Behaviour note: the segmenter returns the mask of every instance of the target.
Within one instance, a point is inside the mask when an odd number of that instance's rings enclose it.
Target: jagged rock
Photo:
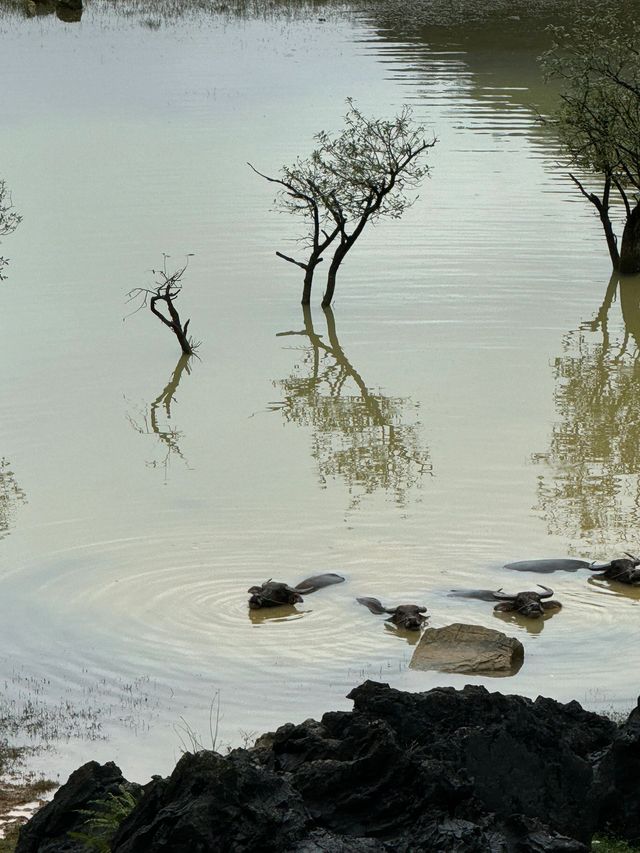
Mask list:
[[[92,808],[93,801],[105,799],[109,793],[118,794],[122,784],[129,786],[118,767],[112,761],[102,765],[96,762],[89,762],[72,773],[68,780],[56,793],[53,800],[36,813],[32,819],[21,828],[15,853],[85,853],[86,848],[83,843],[69,839],[68,833],[82,831],[87,818],[79,810]]]
[[[392,849],[383,842],[378,840],[345,836],[339,837],[324,830],[317,830],[311,832],[305,839],[290,849],[287,853],[383,853]]]
[[[485,819],[480,826],[469,821],[444,818],[431,824],[430,831],[422,834],[426,850],[450,853],[514,853],[573,853],[589,853],[590,848],[574,839],[547,831],[535,821],[525,819],[520,816],[515,816],[499,826],[493,821]]]
[[[252,750],[237,749],[224,757],[210,751],[184,755],[169,779],[155,779],[112,840],[112,853],[244,853],[255,850],[281,853],[414,853],[427,850],[442,853],[586,853],[593,832],[603,827],[603,818],[626,834],[636,831],[640,797],[634,788],[640,766],[640,708],[620,730],[611,720],[583,710],[579,704],[490,693],[484,687],[438,688],[417,695],[395,690],[384,684],[366,682],[352,691],[353,712],[328,712],[320,720],[282,726]],[[17,853],[76,853],[77,847],[20,846]],[[45,838],[63,838],[61,821]],[[44,819],[50,804],[38,816],[49,829],[52,820]],[[77,787],[75,796],[68,797],[70,809],[76,809]]]
[[[442,628],[430,628],[425,631],[416,647],[410,663],[411,668],[421,670],[434,670],[452,673],[477,674],[492,676],[507,676],[515,674],[521,668],[524,658],[524,648],[517,639],[509,637],[501,632],[480,626],[455,623]]]
[[[638,781],[640,777],[640,697],[637,707],[631,712],[627,720],[617,731],[599,766],[597,777],[597,794],[600,800],[601,816],[600,820],[602,829],[614,836],[622,838],[635,845],[640,843],[640,794]]]
[[[582,841],[589,840],[597,821],[597,808],[591,802],[594,759],[611,741],[617,728],[612,721],[586,711],[576,702],[565,704],[541,697],[534,702],[524,697],[491,693],[481,686],[467,686],[462,690],[439,688],[416,694],[405,693],[374,682],[366,682],[348,695],[354,702],[354,715],[385,722],[394,732],[400,746],[425,762],[441,762],[441,779],[449,781],[457,795],[480,802],[483,813],[491,812],[504,819],[518,813],[536,819],[560,833]],[[450,809],[459,806],[452,798],[448,803]]]
[[[207,751],[183,755],[169,779],[154,781],[137,808],[123,823],[112,842],[112,853],[205,853],[217,851],[284,851],[302,837],[306,821],[306,813],[300,796],[288,783],[286,777],[275,774],[255,764],[251,753],[245,750],[236,750],[226,757]]]

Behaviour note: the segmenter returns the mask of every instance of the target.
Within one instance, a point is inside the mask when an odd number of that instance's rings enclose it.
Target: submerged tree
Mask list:
[[[188,267],[188,256],[183,266],[170,275],[167,272],[167,255],[163,255],[163,270],[152,270],[153,274],[159,277],[154,288],[135,288],[128,292],[128,301],[141,300],[139,306],[133,313],[148,305],[153,314],[176,335],[183,353],[187,355],[192,355],[199,344],[188,335],[189,318],[183,325],[175,304],[182,290],[182,277]],[[167,316],[159,309],[164,304]]]
[[[428,166],[419,164],[418,158],[427,149],[435,145],[436,140],[424,141],[424,127],[414,125],[411,109],[407,106],[392,120],[366,118],[349,98],[344,130],[334,136],[324,131],[316,134],[317,147],[307,159],[298,159],[293,166],[283,167],[280,178],[270,177],[254,170],[268,181],[277,184],[282,188],[275,201],[276,208],[280,211],[303,216],[309,231],[301,240],[308,253],[307,260],[301,261],[277,251],[278,256],[304,269],[305,273],[302,300],[303,305],[309,305],[314,271],[329,246],[336,245],[328,272],[327,283],[322,305],[327,308],[333,299],[338,268],[368,223],[374,223],[382,217],[399,218],[414,201],[407,193],[416,187],[428,171]]]
[[[640,273],[640,161],[640,16],[636,2],[623,2],[587,11],[575,10],[571,27],[553,27],[554,45],[542,58],[547,74],[563,81],[561,104],[552,120],[572,170],[569,175],[580,191],[595,207],[601,220],[614,270],[624,273]],[[621,243],[619,248],[611,216],[611,206],[617,199],[622,204],[624,225]],[[592,193],[585,185],[590,177],[601,179],[601,189]]]
[[[322,190],[317,180],[318,176],[312,162],[298,159],[292,167],[283,167],[280,179],[265,176],[249,164],[254,171],[269,182],[280,185],[283,189],[276,199],[276,206],[280,210],[301,215],[307,220],[309,232],[301,241],[308,252],[307,260],[301,261],[277,251],[277,256],[303,269],[305,274],[303,284],[302,305],[309,305],[315,269],[323,260],[322,255],[338,236],[339,228],[337,224],[328,222],[328,211],[321,198]]]
[[[22,217],[14,211],[12,202],[4,181],[0,179],[0,237],[6,236],[14,231],[22,220]],[[8,263],[9,259],[0,255],[0,282],[7,277],[3,274],[3,270]]]
[[[334,316],[330,308],[325,309],[327,340],[315,330],[310,309],[303,307],[304,329],[298,332],[284,332],[280,336],[301,336],[307,339],[300,361],[291,375],[276,383],[283,393],[283,400],[273,405],[272,409],[280,411],[287,422],[312,428],[312,455],[317,464],[321,483],[325,484],[329,478],[342,478],[346,483],[356,506],[362,493],[371,494],[379,489],[391,493],[398,504],[405,505],[408,491],[418,484],[423,475],[433,473],[428,451],[420,445],[418,424],[407,422],[407,409],[418,409],[408,399],[389,397],[370,389],[344,353],[337,335]]]

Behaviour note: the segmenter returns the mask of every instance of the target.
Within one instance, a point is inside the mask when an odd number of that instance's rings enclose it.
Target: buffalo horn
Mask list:
[[[634,562],[636,566],[640,565],[640,559],[639,559],[633,555],[628,552],[624,552],[625,554],[631,558]]]
[[[554,593],[553,590],[541,584],[537,585],[544,590],[545,590],[545,592],[539,595],[540,599],[544,599],[552,597]]]
[[[503,588],[500,588],[496,591],[492,592],[494,599],[508,601],[514,601],[517,596],[507,594],[503,592]]]

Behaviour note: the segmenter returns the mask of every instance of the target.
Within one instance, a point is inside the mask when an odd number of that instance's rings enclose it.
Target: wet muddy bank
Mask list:
[[[16,746],[9,743],[5,737],[0,737],[0,853],[8,853],[13,850],[20,827],[38,811],[51,797],[54,790],[59,786],[59,782],[46,778],[30,769],[30,760],[37,751],[37,747]]]
[[[349,693],[354,705],[353,711],[325,713],[321,720],[285,725],[259,738],[252,749],[235,749],[225,756],[211,751],[185,752],[169,778],[155,777],[143,788],[126,781],[115,764],[88,763],[75,772],[49,803],[21,830],[17,853],[78,853],[85,848],[69,834],[87,831],[86,816],[78,811],[99,803],[129,803],[111,823],[109,849],[117,853],[206,850],[323,851],[381,851],[438,850],[465,853],[545,853],[585,853],[595,834],[610,834],[633,843],[640,839],[640,793],[635,782],[640,765],[640,705],[622,724],[583,709],[577,701],[565,704],[546,698],[531,699],[488,692],[484,687],[437,688],[421,693],[403,692],[369,680]]]

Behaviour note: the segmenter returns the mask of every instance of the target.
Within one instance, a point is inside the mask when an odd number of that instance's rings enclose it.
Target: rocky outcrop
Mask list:
[[[592,833],[609,828],[629,839],[640,833],[640,797],[635,780],[640,769],[640,709],[621,727],[577,704],[489,693],[484,687],[440,688],[417,694],[397,691],[384,684],[366,682],[351,692],[354,711],[326,713],[321,720],[285,725],[261,739],[252,750],[237,749],[224,757],[210,751],[184,755],[169,778],[152,780],[137,806],[119,827],[112,841],[112,853],[206,853],[210,851],[275,851],[286,853],[361,853],[431,851],[442,853],[587,853]],[[75,852],[64,840],[68,825],[58,812],[63,798],[71,809],[79,799],[77,774],[23,831],[16,853]],[[84,799],[95,799],[94,775],[119,778],[113,766],[87,765],[79,771],[94,791]],[[47,830],[35,833],[33,823]]]
[[[524,648],[520,641],[494,629],[460,623],[456,623],[440,628],[429,628],[423,634],[413,654],[409,667],[420,670],[434,670],[451,673],[472,674],[481,674],[487,676],[511,676],[518,672],[524,660]]]
[[[137,808],[121,827],[111,846],[120,853],[149,853],[154,850],[175,853],[193,853],[197,851],[284,851],[303,835],[306,821],[305,810],[300,794],[290,785],[286,777],[256,765],[250,753],[244,750],[237,750],[227,758],[210,751],[183,755],[169,779],[156,782]]]
[[[600,823],[604,830],[613,836],[623,838],[635,845],[640,844],[640,698],[638,705],[631,713],[628,719],[617,731],[612,743],[599,765],[597,776],[597,793],[599,797]]]
[[[32,819],[21,828],[18,849],[23,853],[85,853],[85,845],[70,838],[69,833],[81,831],[87,818],[79,810],[91,810],[93,802],[103,800],[110,794],[118,794],[122,785],[128,785],[119,768],[111,761],[102,766],[96,762],[89,762],[71,774],[66,784],[57,791],[52,801],[34,815]]]

